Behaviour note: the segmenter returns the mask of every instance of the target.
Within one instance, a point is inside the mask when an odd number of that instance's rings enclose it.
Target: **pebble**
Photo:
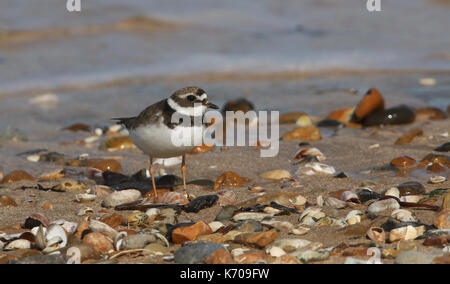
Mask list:
[[[226,250],[224,249],[220,249],[215,251],[206,257],[204,263],[207,264],[234,264],[235,262],[232,255]]]
[[[173,243],[177,244],[181,244],[188,241],[194,241],[198,236],[211,234],[212,232],[211,227],[210,229],[209,225],[202,221],[200,221],[190,226],[176,228],[176,229],[172,231],[172,239]]]
[[[193,199],[189,204],[185,210],[187,212],[192,212],[197,213],[201,210],[203,209],[212,207],[217,201],[220,197],[217,195],[203,195]]]
[[[238,209],[237,207],[232,205],[228,205],[228,206],[223,207],[216,216],[215,220],[218,221],[224,221],[229,220],[233,217],[234,211],[235,213]]]
[[[218,199],[216,204],[222,207],[235,204],[237,200],[236,193],[235,195],[234,191],[228,190],[224,191],[221,191],[217,192]]]
[[[224,187],[240,187],[244,186],[244,184],[248,183],[250,180],[246,178],[240,177],[238,174],[231,171],[227,171],[218,177],[214,184],[214,190],[216,190],[220,189]]]
[[[128,135],[124,136],[117,136],[109,137],[104,140],[99,147],[100,150],[112,152],[122,150],[131,149],[136,147],[131,140]]]
[[[380,111],[375,112],[367,116],[361,123],[365,126],[391,125],[412,123],[415,119],[415,111],[408,106],[404,105],[400,105],[395,107],[394,107]]]
[[[103,160],[86,160],[85,165],[85,166],[95,168],[104,171],[118,172],[122,171],[122,167],[120,163],[117,161],[113,159],[107,159]]]
[[[399,209],[400,207],[399,203],[394,199],[390,198],[388,199],[374,202],[367,209],[369,213],[374,214],[387,210],[392,209]]]
[[[93,249],[101,254],[106,254],[110,253],[114,251],[113,241],[104,235],[98,232],[93,232],[84,236],[83,241],[83,243],[92,247]]]
[[[130,190],[125,190],[114,192],[105,197],[102,202],[102,206],[108,208],[113,207],[127,203],[131,202],[136,201],[142,197],[141,192],[137,190],[133,189],[128,189]]]
[[[4,207],[11,206],[16,207],[17,205],[17,203],[11,197],[4,195],[0,195],[0,207]]]
[[[298,119],[302,116],[307,115],[306,113],[302,112],[289,112],[287,113],[281,114],[279,117],[279,123],[282,124],[295,124]]]
[[[380,194],[368,188],[362,188],[358,190],[358,196],[361,202],[364,203],[370,200],[378,199],[382,196]]]
[[[398,255],[395,260],[395,264],[431,264],[436,256],[413,250],[403,252]]]
[[[311,241],[306,240],[297,238],[284,238],[282,239],[278,239],[274,241],[272,245],[280,248],[284,250],[285,252],[290,253],[306,247],[310,245]]]
[[[212,221],[214,222],[210,222],[208,225],[211,229],[214,234],[217,230],[218,230],[223,227],[225,227],[224,224],[218,221]]]
[[[376,88],[370,88],[366,93],[356,108],[351,121],[354,122],[360,122],[369,115],[375,112],[383,110],[385,105],[383,96],[381,94]]]
[[[408,132],[400,137],[396,140],[395,144],[400,145],[411,143],[414,138],[420,136],[424,133],[422,129],[420,129],[416,128]]]
[[[122,241],[120,248],[122,250],[138,249],[146,247],[148,244],[156,242],[157,238],[153,235],[145,234],[137,234],[135,235],[130,235],[123,238]]]
[[[425,188],[421,183],[414,181],[410,181],[401,184],[397,186],[400,192],[400,196],[417,195],[421,195],[425,193]]]
[[[62,130],[66,130],[70,131],[75,132],[79,131],[90,132],[90,126],[86,124],[82,123],[76,123],[62,129]]]
[[[271,170],[273,171],[266,172],[260,175],[261,178],[269,180],[279,180],[288,179],[292,177],[290,173],[286,170]]]
[[[37,227],[41,225],[45,227],[48,227],[50,223],[49,219],[44,215],[39,213],[35,213],[26,218],[23,227],[27,229],[31,229],[35,227]]]
[[[47,255],[37,255],[24,258],[19,260],[13,261],[8,262],[8,264],[67,264],[67,263],[69,259],[67,256],[60,254],[51,254]]]
[[[420,234],[416,228],[412,226],[407,226],[405,227],[397,228],[390,231],[389,236],[389,238],[390,242],[394,242],[402,240],[413,240],[417,238]]]
[[[331,175],[335,174],[335,169],[331,166],[321,163],[315,162],[311,162],[302,166],[297,170],[296,175],[305,175],[310,176],[318,174],[322,174]]]
[[[260,232],[246,233],[238,235],[234,240],[234,242],[247,245],[261,247],[259,248],[263,248],[268,245],[278,237],[278,233],[274,230],[270,230],[265,232]]]
[[[170,249],[169,248],[158,243],[151,243],[144,247],[144,251],[143,254],[146,255],[167,255],[170,253]]]
[[[0,184],[4,184],[22,181],[35,181],[34,177],[32,176],[28,173],[22,170],[16,170],[3,177],[3,178],[0,183]]]
[[[319,130],[316,126],[310,125],[312,126],[300,127],[295,129],[287,133],[283,136],[283,140],[290,141],[294,140],[307,141],[317,141],[322,139],[322,136]]]
[[[35,105],[42,107],[55,107],[59,102],[59,98],[56,94],[48,93],[46,94],[44,94],[36,96],[30,99],[29,102],[30,104]]]
[[[327,117],[327,119],[335,120],[339,122],[345,123],[350,122],[355,110],[355,107],[351,107],[351,108],[340,109],[332,111]]]
[[[440,152],[449,152],[450,150],[450,142],[447,142],[436,148],[433,150]]]
[[[102,222],[106,224],[112,228],[116,228],[120,225],[121,225],[123,221],[123,217],[120,215],[115,213],[111,215],[100,220]]]
[[[247,212],[241,212],[243,213],[239,213],[233,216],[233,220],[238,222],[244,220],[252,219],[256,221],[262,221],[263,219],[270,218],[274,215],[266,213]]]
[[[407,156],[404,156],[402,157],[395,158],[389,163],[393,166],[397,168],[402,168],[415,166],[416,165],[416,161],[412,158]]]
[[[204,263],[205,259],[214,252],[218,250],[223,250],[226,248],[222,245],[217,243],[211,242],[189,242],[183,244],[183,246],[176,251],[174,261],[179,264],[200,264]]]
[[[247,220],[245,220],[240,222],[235,226],[235,230],[241,231],[244,232],[259,232],[263,231],[263,227],[262,227],[261,223],[251,219]]]
[[[435,227],[442,230],[445,229],[450,229],[450,209],[444,209],[444,210],[440,212],[438,216],[435,218],[434,223]]]
[[[187,205],[191,202],[185,197],[183,193],[172,191],[174,192],[165,192],[158,194],[158,196],[154,199],[154,203],[170,204],[174,204],[183,205],[181,206]],[[196,202],[193,206],[197,205],[200,206],[200,204]],[[193,210],[195,210],[195,207],[192,207]]]
[[[3,248],[5,249],[3,250],[11,250],[26,249],[30,249],[31,247],[31,243],[29,240],[23,239],[19,239],[11,242]]]
[[[318,250],[320,251],[314,250],[305,250],[307,251],[297,252],[293,254],[296,258],[297,258],[303,263],[309,263],[314,262],[327,260],[330,256],[331,255],[330,251],[326,250]]]

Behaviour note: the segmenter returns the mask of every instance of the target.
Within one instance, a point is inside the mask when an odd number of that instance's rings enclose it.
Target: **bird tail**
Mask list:
[[[126,125],[125,126],[126,128],[130,128],[129,127],[133,121],[134,121],[136,117],[124,117],[122,118],[111,118],[111,120],[116,120],[117,122],[115,123],[120,124]]]

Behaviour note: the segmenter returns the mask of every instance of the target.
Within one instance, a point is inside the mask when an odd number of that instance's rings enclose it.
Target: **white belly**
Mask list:
[[[202,144],[203,126],[198,126],[189,128],[179,127],[172,129],[163,124],[158,124],[156,125],[147,125],[138,127],[129,131],[130,138],[137,147],[150,156],[156,158],[165,158],[179,156],[190,151],[196,147]]]

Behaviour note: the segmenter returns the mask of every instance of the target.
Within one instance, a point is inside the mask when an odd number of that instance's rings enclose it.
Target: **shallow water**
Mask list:
[[[29,31],[24,42],[17,38],[6,37],[0,44],[0,92],[12,92],[37,88],[50,88],[72,84],[79,86],[122,78],[145,77],[208,72],[245,72],[304,71],[334,69],[417,69],[450,70],[450,38],[448,34],[450,6],[447,1],[419,0],[381,1],[383,12],[368,13],[364,0],[309,0],[305,1],[247,0],[222,1],[200,0],[171,1],[163,0],[140,1],[98,0],[81,1],[82,11],[78,13],[66,12],[65,1],[57,0],[2,0],[0,4],[0,31]],[[138,15],[152,17],[178,25],[174,30],[155,32],[136,31],[137,27],[131,27],[132,32],[120,32],[113,25],[121,20],[133,18]],[[89,27],[103,27],[103,32],[93,32]]]

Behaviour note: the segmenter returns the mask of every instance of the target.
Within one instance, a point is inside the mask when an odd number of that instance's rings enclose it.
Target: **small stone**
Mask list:
[[[363,98],[359,103],[355,110],[352,120],[354,122],[359,122],[372,113],[383,110],[384,108],[384,98],[376,88],[372,88],[368,90]]]
[[[11,261],[7,263],[11,264],[67,264],[67,263],[69,259],[67,256],[60,254],[51,254],[47,255],[37,255],[24,258],[16,261]]]
[[[302,115],[304,116],[300,116],[296,121],[296,125],[297,125],[301,127],[311,126],[312,124],[311,118],[307,115]]]
[[[209,242],[186,242],[181,248],[176,251],[174,261],[179,264],[199,264],[204,263],[205,259],[210,255],[217,250],[223,250],[226,248],[222,245],[217,243]]]
[[[450,192],[448,193],[444,196],[442,207],[443,210],[450,209]]]
[[[407,156],[402,156],[404,157],[399,157],[392,160],[390,164],[395,167],[398,168],[402,168],[415,166],[416,165],[416,161],[412,158]]]
[[[413,109],[408,106],[404,105],[400,105],[398,106],[383,110],[374,112],[367,116],[361,123],[365,126],[369,126],[390,125],[405,124],[414,122],[415,118],[415,113]]]
[[[350,122],[352,116],[353,116],[355,109],[355,107],[351,107],[351,108],[340,109],[332,111],[327,117],[329,119],[338,121],[344,123]]]
[[[104,160],[87,160],[85,164],[85,166],[95,168],[104,171],[118,172],[122,171],[122,167],[120,163],[117,161],[113,159],[108,159]]]
[[[263,227],[262,227],[261,223],[251,219],[247,220],[242,221],[236,225],[235,230],[237,230],[243,232],[259,232],[263,231]]]
[[[238,208],[232,205],[229,205],[222,208],[217,215],[215,219],[217,221],[223,221],[230,220],[233,216],[234,212],[238,210]]]
[[[390,199],[387,199],[375,202],[371,204],[368,208],[368,212],[372,214],[375,214],[386,210],[395,209],[399,209],[400,207],[399,203],[394,199],[392,198],[388,198]]]
[[[278,233],[274,230],[269,230],[271,231],[263,232],[247,233],[239,235],[234,239],[234,242],[240,243],[242,244],[251,245],[263,248],[269,244],[278,237]]]
[[[313,250],[305,250],[307,251],[300,252],[293,254],[303,263],[309,263],[314,262],[327,260],[330,256],[331,255],[330,251],[323,250],[319,251]]]
[[[72,179],[65,179],[60,183],[52,187],[52,190],[55,191],[61,192],[72,191],[79,191],[87,189],[87,186],[79,181]]]
[[[448,143],[445,143],[433,150],[440,152],[449,152],[450,150],[450,142],[446,142]]]
[[[75,132],[79,131],[90,132],[90,126],[86,124],[82,123],[76,123],[62,129],[70,131]]]
[[[197,213],[201,210],[203,209],[212,207],[217,201],[220,197],[217,195],[204,195],[195,198],[191,201],[185,210],[187,212],[192,212]]]
[[[302,127],[296,128],[296,129],[287,133],[283,136],[283,140],[289,141],[293,140],[308,141],[317,141],[321,139],[323,139],[319,130],[316,126],[310,125],[312,126]]]
[[[37,213],[30,215],[25,221],[23,227],[26,229],[31,229],[35,227],[37,227],[41,225],[45,227],[48,227],[50,223],[49,219],[45,216],[44,215],[39,213]]]
[[[265,263],[269,263],[273,261],[273,257],[266,253],[262,251],[253,251],[245,253],[244,253],[235,257],[236,262],[240,264],[246,264]]]
[[[450,209],[446,209],[439,213],[439,215],[435,218],[434,223],[435,227],[442,230],[445,229],[450,229]]]
[[[121,225],[123,221],[123,217],[122,216],[115,213],[110,216],[104,218],[100,220],[102,222],[108,225],[112,228],[116,228],[120,225]]]
[[[102,202],[102,206],[107,208],[112,207],[131,202],[136,201],[142,197],[141,192],[137,190],[133,189],[127,189],[129,190],[125,190],[114,192],[107,196]]]
[[[396,187],[398,188],[400,192],[400,196],[417,195],[421,195],[425,193],[425,188],[421,183],[414,181],[409,181],[411,182],[406,182],[399,185]]]
[[[413,129],[400,137],[396,140],[395,144],[400,145],[402,145],[410,143],[416,137],[423,135],[423,130],[421,129]]]
[[[93,232],[86,235],[83,239],[83,243],[90,246],[95,249],[95,250],[101,254],[107,254],[114,251],[112,240],[102,234],[97,232]]]
[[[442,120],[447,118],[447,114],[445,112],[438,108],[434,107],[425,107],[416,110],[416,120],[419,121],[438,120]]]
[[[235,204],[237,200],[236,193],[235,195],[234,191],[228,190],[223,191],[217,192],[217,195],[219,198],[217,202],[218,205],[222,207]]]
[[[450,255],[448,254],[444,256],[440,256],[435,258],[434,259],[432,263],[435,264],[450,264]]]
[[[206,263],[204,264],[234,264],[235,262],[232,256],[227,250],[223,249],[221,249],[214,251],[214,252],[206,257],[204,262]]]
[[[290,253],[308,246],[312,243],[311,242],[307,240],[295,238],[285,238],[283,239],[279,239],[274,241],[272,245],[275,246],[279,247],[288,253]]]
[[[306,115],[307,115],[306,113],[302,112],[289,112],[287,113],[281,114],[279,117],[279,123],[282,124],[295,124],[299,117]]]
[[[29,174],[26,172],[22,170],[15,170],[4,177],[0,183],[0,184],[4,184],[22,181],[35,181],[34,177],[33,177]]]
[[[226,172],[225,172],[220,176],[218,178],[214,184],[214,190],[217,190],[224,187],[242,187],[244,184],[249,182],[250,180],[246,178],[241,177],[237,174],[233,172],[229,171]]]
[[[213,233],[212,232],[211,228],[205,222],[201,221],[199,221],[193,225],[185,227],[180,227],[173,230],[172,235],[172,239],[173,243],[180,244],[181,244],[188,241],[194,241],[198,236],[205,235]]]
[[[431,264],[436,256],[413,250],[409,251],[408,251],[400,253],[395,260],[395,264]]]
[[[240,221],[245,220],[252,219],[256,221],[261,221],[266,218],[269,218],[273,216],[274,215],[266,213],[248,212],[241,212],[243,213],[239,213],[233,216],[233,220],[236,221]]]
[[[5,249],[3,250],[11,250],[26,249],[30,249],[31,247],[31,242],[28,240],[23,239],[19,239],[11,242],[3,248]]]
[[[146,246],[145,246],[143,254],[153,255],[168,255],[170,252],[169,248],[166,247],[158,243],[152,243]]]
[[[17,205],[17,203],[11,197],[4,195],[0,195],[0,207],[4,207],[11,206],[16,207]]]
[[[106,138],[102,143],[99,148],[100,150],[112,152],[122,150],[135,148],[136,147],[131,140],[128,135],[123,135],[125,136],[117,136]]]
[[[132,235],[124,237],[120,248],[124,250],[134,249],[138,249],[143,248],[149,244],[152,243],[156,242],[156,237],[152,235],[144,234],[135,234],[137,235]]]
[[[209,242],[213,242],[217,243],[222,244],[228,241],[228,239],[221,233],[214,233],[212,234],[197,236],[196,241]]]
[[[290,173],[286,170],[275,170],[267,172],[266,172],[260,175],[261,178],[271,180],[277,180],[288,179],[292,177]]]

